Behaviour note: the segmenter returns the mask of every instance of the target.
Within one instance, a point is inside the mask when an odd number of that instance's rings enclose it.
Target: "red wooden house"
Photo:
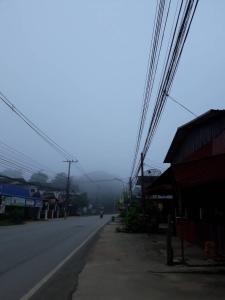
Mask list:
[[[223,254],[225,253],[225,110],[211,110],[192,121],[178,128],[165,159],[164,163],[170,163],[171,167],[160,176],[149,189],[149,193],[156,194],[170,194],[174,195],[174,200],[173,205],[176,216],[182,217],[186,220],[182,224],[184,238],[189,241],[204,246],[207,241],[211,241],[216,244],[217,252]],[[180,233],[181,226],[178,222],[177,227]]]

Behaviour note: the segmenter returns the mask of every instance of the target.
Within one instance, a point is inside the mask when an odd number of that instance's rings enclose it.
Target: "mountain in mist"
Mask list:
[[[117,176],[101,171],[96,171],[87,174],[78,178],[77,179],[77,183],[79,186],[81,192],[86,192],[88,196],[89,201],[95,204],[100,205],[107,206],[111,206],[115,205],[115,201],[118,199],[121,194],[123,190],[123,184]]]

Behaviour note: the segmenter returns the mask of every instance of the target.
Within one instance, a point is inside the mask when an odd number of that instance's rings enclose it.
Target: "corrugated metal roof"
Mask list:
[[[183,163],[175,164],[165,171],[152,185],[150,189],[156,189],[156,187],[165,186],[173,186],[176,184],[183,188],[190,188],[195,186],[199,186],[216,183],[220,182],[225,183],[225,173],[224,169],[225,163],[225,154],[220,154],[222,155],[217,155],[198,160]]]
[[[204,185],[210,183],[221,182],[225,182],[225,173],[224,169],[225,163],[225,154],[221,154],[223,155],[218,155],[199,160],[197,160],[172,166],[173,173],[175,177],[177,183],[182,187],[191,187],[200,185]]]
[[[225,118],[225,110],[214,110],[212,109],[196,118],[193,120],[185,124],[178,128],[170,147],[165,158],[164,162],[166,163],[170,163],[173,159],[173,158],[179,150],[180,152],[180,146],[184,141],[187,137],[190,132],[200,126],[209,122],[212,122],[217,119]]]

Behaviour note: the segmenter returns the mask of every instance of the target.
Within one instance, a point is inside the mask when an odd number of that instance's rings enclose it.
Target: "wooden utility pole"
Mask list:
[[[129,200],[130,204],[132,200],[132,179],[130,176],[129,181],[129,196],[130,202]]]
[[[144,181],[144,157],[142,152],[141,154],[141,186],[142,200],[142,204],[144,212],[145,213],[146,206],[145,199],[145,188],[144,184],[145,186]]]
[[[66,198],[65,202],[66,206],[66,210],[68,207],[69,200],[70,188],[70,178],[71,164],[74,163],[78,162],[78,160],[74,161],[75,160],[67,160],[63,162],[69,163],[68,164],[68,172],[67,176],[66,191]]]

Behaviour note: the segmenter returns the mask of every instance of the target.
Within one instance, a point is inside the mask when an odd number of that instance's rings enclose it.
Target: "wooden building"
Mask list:
[[[149,187],[148,192],[151,194],[172,194],[174,199],[171,205],[174,213],[174,217],[183,217],[182,223],[177,222],[178,233],[182,234],[186,240],[204,247],[206,242],[211,241],[216,245],[217,253],[221,254],[225,254],[225,110],[211,110],[179,128],[178,128],[174,138],[165,159],[164,163],[170,163],[171,167],[167,170]]]

